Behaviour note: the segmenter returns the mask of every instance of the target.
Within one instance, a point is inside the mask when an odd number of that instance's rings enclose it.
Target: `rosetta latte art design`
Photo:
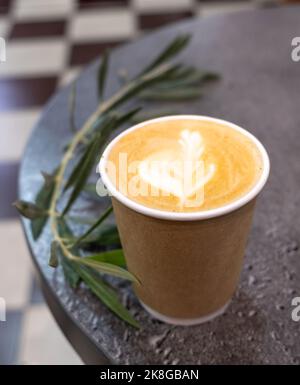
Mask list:
[[[213,177],[216,166],[210,163],[207,168],[201,159],[204,149],[203,139],[199,132],[192,132],[188,130],[182,130],[178,142],[180,147],[176,152],[176,147],[172,150],[159,150],[153,153],[140,163],[138,170],[141,179],[151,186],[161,190],[165,193],[172,194],[179,198],[179,204],[181,207],[193,204],[200,205],[203,198],[203,194],[197,194],[204,185]],[[191,202],[187,199],[192,196],[199,197]]]
[[[161,210],[176,212],[187,212],[208,210],[226,205],[246,194],[255,184],[261,175],[262,167],[262,161],[260,153],[254,142],[247,136],[222,122],[184,118],[182,119],[164,119],[156,121],[150,121],[135,129],[130,130],[116,141],[109,152],[106,170],[108,177],[118,190],[130,199],[145,206]]]

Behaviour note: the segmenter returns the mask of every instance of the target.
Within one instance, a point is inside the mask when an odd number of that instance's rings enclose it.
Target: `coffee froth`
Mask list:
[[[118,190],[130,199],[145,206],[160,210],[175,212],[188,212],[208,210],[220,207],[235,201],[244,195],[255,185],[261,174],[262,166],[262,161],[260,153],[254,142],[248,137],[225,123],[203,119],[164,119],[156,121],[150,121],[120,137],[110,150],[106,170],[108,177]]]

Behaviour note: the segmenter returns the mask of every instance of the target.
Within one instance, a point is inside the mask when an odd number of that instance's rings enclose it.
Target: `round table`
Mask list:
[[[60,268],[55,270],[48,266],[50,232],[48,226],[38,241],[33,241],[27,219],[23,221],[26,236],[48,305],[61,328],[84,362],[98,364],[110,363],[123,364],[243,364],[288,364],[300,364],[300,323],[292,320],[292,299],[300,294],[300,254],[299,250],[300,230],[300,158],[300,62],[294,62],[291,57],[291,39],[299,33],[300,7],[285,7],[278,9],[250,11],[184,22],[167,27],[113,51],[109,76],[107,96],[118,88],[117,71],[124,67],[132,74],[136,73],[177,34],[189,32],[194,36],[190,45],[181,55],[181,60],[186,63],[218,72],[222,75],[221,81],[211,86],[200,100],[176,104],[176,113],[208,115],[232,121],[254,133],[265,145],[270,155],[272,164],[270,179],[258,203],[254,223],[246,253],[244,269],[238,290],[225,314],[209,323],[192,327],[169,326],[153,319],[142,309],[127,282],[115,281],[123,302],[142,325],[140,330],[133,329],[118,319],[83,286],[74,292],[66,283]],[[71,136],[68,127],[68,97],[71,87],[66,87],[57,93],[47,105],[30,139],[22,161],[19,182],[19,198],[32,201],[42,182],[39,170],[52,171],[59,161],[63,146]],[[76,121],[80,126],[97,106],[97,92],[96,75],[99,59],[81,73],[78,82]],[[100,199],[96,206],[100,211],[103,204]]]

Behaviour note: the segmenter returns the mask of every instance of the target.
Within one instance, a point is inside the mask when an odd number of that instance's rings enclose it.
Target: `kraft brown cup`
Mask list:
[[[268,177],[269,171],[269,159],[265,150],[259,141],[250,133],[231,123],[208,117],[189,115],[180,115],[155,119],[151,122],[166,119],[196,119],[213,120],[239,130],[254,141],[262,155],[263,166],[262,175],[250,192],[238,200],[217,209],[188,213],[166,212],[149,208],[134,202],[117,191],[109,180],[105,170],[105,163],[111,148],[128,130],[113,140],[106,149],[100,162],[100,172],[104,183],[112,195],[112,203],[128,269],[141,281],[141,285],[135,284],[134,289],[141,303],[151,315],[165,322],[180,325],[191,325],[201,323],[212,319],[223,312],[230,301],[237,287],[242,267],[245,248],[251,224],[257,194],[261,191]],[[130,130],[138,129],[150,121],[133,126]]]

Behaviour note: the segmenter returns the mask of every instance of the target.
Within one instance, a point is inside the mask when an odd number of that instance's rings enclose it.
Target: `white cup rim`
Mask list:
[[[270,170],[270,161],[266,150],[260,141],[254,135],[237,125],[228,121],[207,116],[197,115],[171,115],[144,121],[124,131],[117,136],[108,144],[101,157],[99,164],[99,169],[102,181],[111,195],[127,207],[141,214],[160,219],[179,221],[187,221],[202,220],[221,216],[236,210],[245,205],[257,196],[264,186],[268,178]],[[109,154],[115,144],[123,137],[131,132],[151,123],[159,122],[167,120],[204,120],[226,125],[238,131],[252,140],[260,152],[262,159],[263,170],[258,180],[251,190],[241,197],[226,205],[216,208],[207,210],[188,212],[172,212],[151,208],[136,202],[130,199],[119,191],[118,191],[109,178],[105,169]]]

